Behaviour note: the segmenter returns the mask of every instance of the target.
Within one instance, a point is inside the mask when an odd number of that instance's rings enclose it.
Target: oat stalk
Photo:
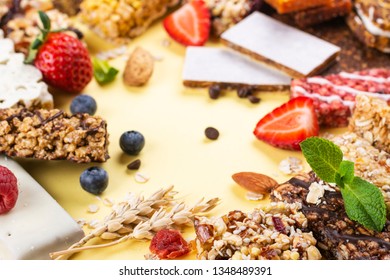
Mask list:
[[[183,202],[178,202],[174,200],[174,195],[177,193],[173,191],[173,187],[159,190],[147,199],[131,193],[128,200],[117,205],[113,211],[106,217],[103,224],[87,235],[82,239],[65,250],[49,254],[52,259],[64,259],[68,258],[75,253],[87,250],[108,247],[133,239],[142,240],[146,239],[150,240],[159,229],[166,228],[178,228],[193,224],[192,223],[194,216],[208,212],[218,205],[220,198],[215,198],[204,202],[204,199],[199,200],[194,206],[190,207]],[[89,241],[94,238],[99,238],[105,240],[114,240],[110,242],[103,244],[84,246]]]

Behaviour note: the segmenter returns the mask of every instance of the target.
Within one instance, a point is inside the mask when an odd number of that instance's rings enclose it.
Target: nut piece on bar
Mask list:
[[[381,99],[363,95],[361,95],[356,97],[356,104],[355,109],[350,120],[349,129],[365,139],[375,147],[388,153],[390,153],[390,140],[389,136],[390,128],[390,107],[387,102]]]
[[[302,174],[292,178],[288,181],[275,188],[271,196],[271,201],[284,201],[288,203],[302,203],[302,211],[307,219],[308,223],[308,230],[312,231],[314,236],[318,242],[317,246],[320,250],[325,259],[355,260],[360,259],[366,259],[381,260],[390,259],[390,222],[388,219],[382,232],[376,232],[368,230],[359,224],[349,219],[345,212],[344,203],[340,191],[336,188],[329,185],[320,180],[312,171],[308,174]],[[309,203],[306,201],[312,185],[318,188],[322,188],[324,192],[317,203]]]
[[[342,72],[321,77],[319,76],[293,80],[291,84],[291,97],[306,96],[313,99],[316,112],[321,126],[326,127],[344,127],[348,126],[350,116],[354,107],[356,96],[364,94],[390,101],[390,69],[378,68],[380,69],[369,69],[350,73]]]
[[[323,5],[329,5],[332,0],[265,0],[266,4],[267,3],[275,9],[276,9],[279,14],[282,14],[294,12],[306,9]]]
[[[97,35],[114,43],[121,43],[142,34],[154,21],[164,15],[169,8],[179,4],[180,0],[151,0],[147,1],[135,0],[130,1],[112,0],[84,0],[80,6],[80,13],[79,13],[81,20],[91,28]]]
[[[251,212],[245,213],[239,210],[232,211],[221,217],[196,217],[195,222],[197,258],[203,260],[219,260],[223,259],[238,260],[296,260],[300,259],[309,260],[318,260],[322,257],[316,246],[317,242],[310,231],[308,233],[307,224],[307,220],[301,211],[301,206],[298,202],[290,204],[281,202],[273,202],[266,206],[255,209]]]
[[[332,0],[330,4],[316,7],[305,10],[299,11],[293,14],[293,18],[295,23],[300,27],[305,27],[310,26],[324,22],[339,17],[344,16],[350,13],[352,9],[352,4],[351,0]]]
[[[80,5],[82,1],[83,0],[52,0],[53,6],[60,11],[70,16],[73,16],[77,14],[80,10]]]
[[[6,109],[0,110],[0,152],[11,157],[32,158],[46,160],[70,160],[78,163],[99,162],[104,162],[109,158],[108,151],[108,134],[105,121],[99,117],[83,114],[69,115],[62,111],[57,109],[48,110],[42,109],[30,111],[24,108]]]
[[[222,42],[228,46],[240,52],[248,55],[258,60],[282,71],[293,77],[298,78],[309,76],[319,73],[335,61],[340,51],[339,47],[332,44],[319,38],[292,27],[259,12],[254,12],[239,23],[223,33],[221,36]]]
[[[187,47],[182,76],[185,86],[192,87],[207,87],[211,85],[216,84],[226,87],[235,88],[241,86],[250,86],[254,89],[259,90],[280,90],[287,89],[290,84],[291,78],[284,74],[239,54],[233,51],[220,48],[202,47]]]

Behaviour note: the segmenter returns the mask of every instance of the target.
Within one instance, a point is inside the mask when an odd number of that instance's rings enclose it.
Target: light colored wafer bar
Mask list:
[[[259,90],[281,90],[289,87],[291,78],[284,74],[261,64],[249,58],[227,49],[222,48],[200,47],[187,47],[182,77],[185,85],[191,87],[206,87],[212,84],[218,84],[233,87],[247,85]]]
[[[314,36],[280,22],[260,12],[255,12],[225,32],[221,36],[222,42],[228,46],[240,52],[248,55],[256,59],[282,71],[295,78],[299,78],[313,75],[323,70],[335,61],[340,51],[339,47]]]
[[[50,260],[49,253],[66,248],[83,237],[84,233],[82,229],[64,209],[16,162],[4,156],[0,156],[0,165],[5,166],[13,172],[18,182],[19,195],[15,207],[7,213],[0,216],[0,260]]]

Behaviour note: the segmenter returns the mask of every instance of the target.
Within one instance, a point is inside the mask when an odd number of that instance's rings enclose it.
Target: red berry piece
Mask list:
[[[10,211],[15,206],[18,196],[18,191],[17,180],[14,174],[7,168],[3,166],[0,166],[0,214],[4,214]]]
[[[211,25],[210,13],[204,1],[200,0],[192,0],[165,18],[163,22],[164,27],[172,39],[186,46],[201,46],[205,44],[209,37]]]
[[[161,259],[173,259],[185,255],[190,252],[190,247],[188,243],[184,240],[180,232],[176,230],[168,229],[163,229],[158,231],[155,235],[151,241],[150,247],[150,251],[155,254]]]
[[[299,143],[309,137],[318,136],[319,132],[319,126],[312,99],[305,97],[298,97],[290,100],[288,102],[277,108],[262,118],[257,124],[253,133],[258,139],[276,147],[293,150],[300,150]]]

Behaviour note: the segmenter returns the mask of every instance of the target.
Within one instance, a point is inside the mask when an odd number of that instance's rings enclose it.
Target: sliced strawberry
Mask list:
[[[205,44],[209,37],[211,24],[210,21],[210,13],[204,1],[200,0],[193,0],[183,6],[165,18],[163,22],[164,27],[171,38],[180,43],[186,46],[201,46]]]
[[[276,147],[294,150],[300,150],[299,143],[309,137],[319,135],[319,129],[318,120],[314,108],[312,99],[305,97],[298,97],[290,100],[286,103],[275,109],[260,120],[257,124],[253,134],[259,139]]]

